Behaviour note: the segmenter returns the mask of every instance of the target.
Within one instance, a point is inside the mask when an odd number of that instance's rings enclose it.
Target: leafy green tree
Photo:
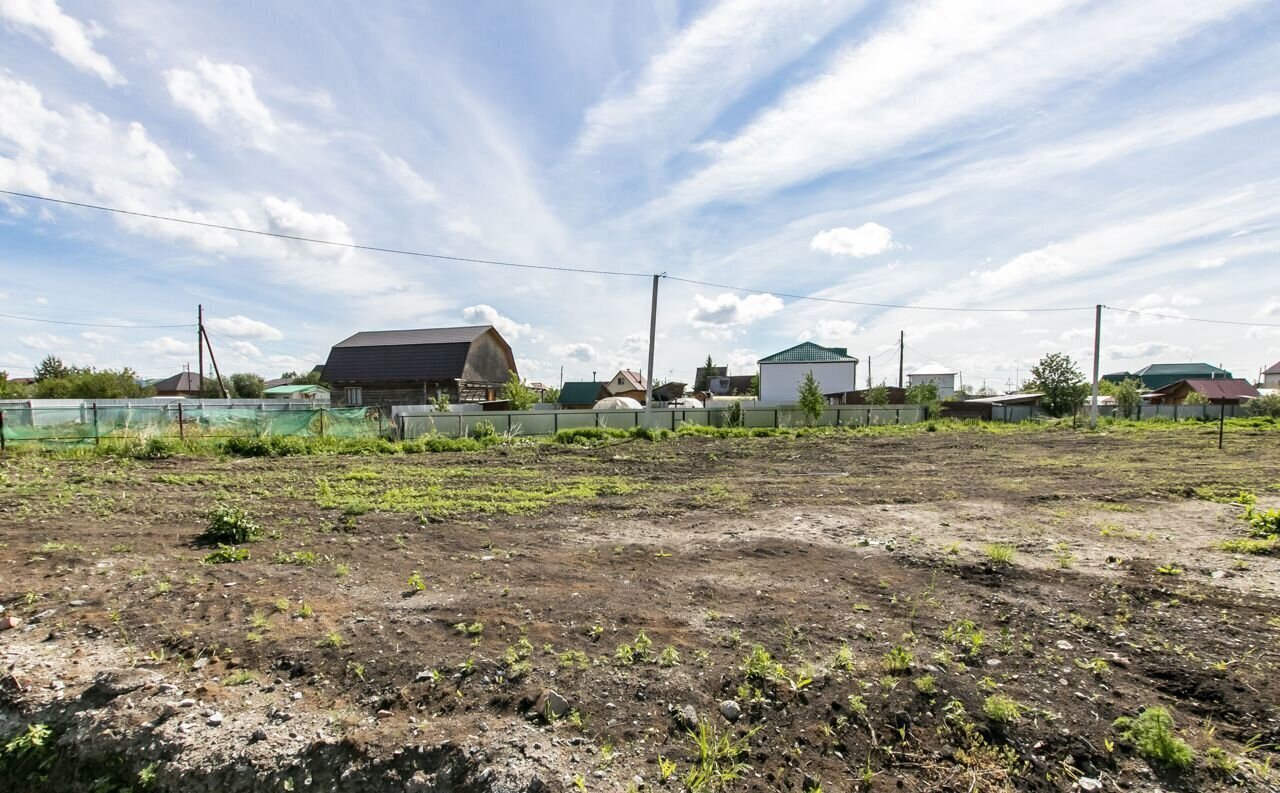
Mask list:
[[[1280,394],[1271,394],[1253,399],[1246,403],[1245,411],[1248,415],[1255,416],[1266,416],[1274,418],[1280,418]]]
[[[65,378],[71,373],[71,369],[64,365],[61,359],[51,354],[45,357],[37,366],[34,371],[34,378],[36,382],[51,379],[60,379]]]
[[[798,405],[802,412],[808,425],[814,424],[821,418],[826,406],[826,401],[811,369],[805,375],[798,387]]]
[[[905,400],[907,404],[928,405],[938,402],[939,398],[939,394],[937,385],[933,383],[920,383],[909,386],[905,393]]]
[[[547,387],[542,393],[540,400],[543,403],[553,404],[557,402],[560,394],[560,389],[552,387]]]
[[[1051,416],[1060,417],[1074,414],[1083,406],[1090,393],[1090,387],[1072,359],[1064,353],[1049,353],[1030,369],[1031,378],[1024,387],[1024,391],[1037,391],[1044,394],[1040,404]]]
[[[28,390],[25,384],[10,381],[8,371],[0,371],[0,398],[14,399],[26,397]]]
[[[297,385],[324,385],[321,373],[314,369],[304,374],[291,373],[290,384]]]
[[[881,384],[868,389],[865,400],[867,404],[874,405],[885,405],[889,404],[889,388],[882,382]]]
[[[139,384],[137,373],[127,368],[120,370],[95,370],[91,368],[64,368],[64,374],[60,377],[45,378],[36,384],[34,396],[38,398],[87,399],[108,399],[137,398],[152,395],[154,390]]]
[[[759,398],[760,390],[760,376],[758,372],[753,375],[749,386],[748,395]]]
[[[1198,391],[1191,390],[1183,400],[1181,404],[1195,406],[1203,406],[1211,404],[1210,400]]]
[[[231,384],[234,397],[247,399],[262,398],[265,387],[265,380],[255,373],[236,373],[231,375]]]
[[[1142,403],[1142,393],[1144,389],[1143,383],[1135,378],[1128,378],[1119,383],[1108,383],[1110,387],[1110,395],[1114,398],[1117,409],[1120,415],[1125,418],[1136,418]],[[1100,393],[1102,388],[1100,382]]]
[[[509,401],[512,410],[522,411],[529,410],[538,400],[537,393],[522,383],[517,373],[509,370],[509,378],[502,391],[502,399]]]
[[[448,395],[443,392],[439,392],[435,398],[430,403],[433,410],[437,412],[448,412],[449,410],[450,401]]]

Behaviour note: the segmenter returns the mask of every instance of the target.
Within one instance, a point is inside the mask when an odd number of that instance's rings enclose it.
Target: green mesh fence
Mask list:
[[[385,435],[388,425],[376,408],[263,409],[250,407],[144,406],[87,406],[81,407],[4,407],[0,432],[6,445],[36,444],[51,447],[84,445],[110,439],[128,440],[167,437],[192,440],[262,436],[377,438]]]

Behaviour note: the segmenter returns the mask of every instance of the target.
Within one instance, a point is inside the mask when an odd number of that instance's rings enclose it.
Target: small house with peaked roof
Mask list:
[[[911,386],[932,384],[936,386],[939,399],[946,399],[954,395],[956,387],[957,372],[946,367],[931,363],[915,369],[907,375],[908,382]]]
[[[643,403],[646,397],[647,381],[641,373],[627,369],[622,369],[613,376],[605,385],[607,396],[624,397],[634,399],[638,402]]]
[[[1169,384],[1150,393],[1147,397],[1152,404],[1181,405],[1191,393],[1195,392],[1207,399],[1210,404],[1237,405],[1259,396],[1258,390],[1246,380],[1241,378],[1228,379],[1185,379]]]
[[[1263,372],[1262,383],[1262,387],[1268,389],[1273,389],[1280,388],[1280,360]]]
[[[858,358],[849,355],[846,348],[822,346],[812,342],[804,342],[759,360],[759,401],[764,404],[792,404],[797,401],[799,387],[807,372],[812,372],[824,395],[855,390]]]
[[[155,395],[162,397],[190,397],[194,398],[200,396],[200,380],[198,372],[184,371],[178,374],[151,383],[151,387],[155,390]]]
[[[512,349],[492,325],[359,332],[333,346],[323,370],[325,379],[340,404],[351,406],[424,404],[444,395],[452,403],[471,403],[495,400],[512,372],[517,371]]]
[[[280,399],[328,404],[330,400],[330,392],[322,386],[311,384],[283,384],[264,388],[263,397],[269,399]]]

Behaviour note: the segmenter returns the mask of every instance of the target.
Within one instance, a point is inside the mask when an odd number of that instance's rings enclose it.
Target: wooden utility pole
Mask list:
[[[203,352],[206,346],[217,378],[220,392],[225,400],[231,398],[222,377],[207,333],[203,324],[202,304],[198,309],[198,338],[204,344],[200,348],[200,365],[201,371],[198,379],[200,390],[199,396],[203,399]]]
[[[898,388],[903,388],[904,382],[903,378],[904,368],[905,342],[905,331],[900,331],[900,352],[899,367]]]
[[[1089,425],[1092,430],[1097,427],[1099,412],[1098,406],[1099,390],[1100,356],[1100,337],[1103,305],[1097,304],[1095,308],[1095,332],[1093,357],[1093,374],[1091,392],[1091,401]]]
[[[645,427],[652,427],[653,379],[653,374],[656,332],[656,322],[659,280],[666,273],[653,275],[652,286],[651,311],[649,335],[648,361],[647,374],[645,412]]]
[[[198,375],[197,380],[198,384],[197,393],[198,398],[203,398],[203,387],[204,371],[203,364],[204,342],[203,317],[202,304],[198,306],[198,329],[197,336],[198,358]]]

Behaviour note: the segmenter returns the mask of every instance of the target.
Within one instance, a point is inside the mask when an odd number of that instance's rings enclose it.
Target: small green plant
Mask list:
[[[329,631],[318,643],[318,647],[323,647],[336,649],[340,648],[347,643],[337,631]]]
[[[935,675],[931,674],[927,674],[915,679],[914,683],[918,691],[923,694],[931,695],[937,692],[937,683]]]
[[[636,660],[643,661],[648,659],[652,646],[652,641],[643,630],[640,630],[635,638],[633,642],[634,653]]]
[[[677,764],[673,761],[659,754],[657,762],[659,767],[659,779],[664,782],[672,778],[677,771]]]
[[[486,419],[482,419],[474,424],[471,428],[471,435],[475,438],[479,439],[496,437],[497,433],[496,428],[492,421]]]
[[[1209,769],[1226,776],[1234,776],[1239,770],[1239,762],[1222,748],[1214,746],[1205,750],[1205,763]]]
[[[250,550],[227,545],[219,544],[217,549],[203,557],[201,563],[205,565],[209,565],[231,563],[235,563],[248,560],[250,557]]]
[[[411,589],[415,591],[424,591],[426,588],[426,582],[418,570],[413,570],[408,579],[408,584]]]
[[[1225,552],[1241,554],[1263,555],[1275,552],[1280,541],[1274,537],[1265,538],[1240,538],[1225,540],[1217,543],[1216,548]]]
[[[985,633],[972,620],[964,619],[943,628],[942,637],[944,642],[962,649],[969,658],[975,658],[979,656],[985,641]]]
[[[993,721],[1004,724],[1013,723],[1020,719],[1025,707],[1011,698],[1001,694],[993,694],[985,699],[983,705],[984,713]]]
[[[1058,566],[1063,569],[1068,569],[1072,567],[1076,560],[1075,554],[1070,550],[1070,546],[1065,542],[1060,542],[1055,547],[1055,560]]]
[[[205,542],[232,545],[236,545],[260,539],[263,533],[261,527],[251,519],[243,509],[224,504],[216,507],[210,515],[208,525],[201,537]]]
[[[907,674],[915,661],[912,652],[901,645],[896,645],[885,654],[882,660],[882,666],[886,672],[896,675]]]
[[[862,696],[855,694],[850,694],[847,699],[847,703],[850,710],[854,715],[863,716],[868,712],[868,706]]]
[[[1175,734],[1172,716],[1164,707],[1155,706],[1146,709],[1136,717],[1120,717],[1112,724],[1120,733],[1122,739],[1134,745],[1139,754],[1154,764],[1173,769],[1187,769],[1193,763],[1194,755],[1190,747]]]
[[[709,721],[703,720],[689,734],[694,743],[697,754],[692,766],[684,778],[685,785],[690,793],[715,793],[727,789],[731,783],[739,779],[752,768],[741,759],[748,751],[748,741],[754,730],[741,738],[733,738],[729,733],[721,734]]]
[[[673,646],[667,645],[662,651],[659,656],[658,661],[659,666],[664,667],[672,667],[680,664],[680,657],[678,652]]]
[[[6,742],[0,755],[0,771],[7,775],[12,774],[12,779],[19,780],[25,777],[30,781],[46,781],[48,772],[58,757],[53,744],[53,731],[44,723],[30,723]]]
[[[1006,566],[1013,564],[1016,549],[1013,545],[1002,543],[992,543],[984,546],[983,552],[987,558],[993,565]]]
[[[256,676],[251,672],[247,670],[241,670],[230,674],[223,678],[222,683],[225,686],[238,686],[256,681]]]
[[[469,624],[465,622],[458,623],[453,626],[456,631],[461,634],[476,637],[480,636],[483,632],[484,628],[484,623],[476,621]]]
[[[1167,563],[1156,568],[1156,572],[1161,575],[1174,576],[1182,575],[1185,571],[1173,563]]]
[[[1090,659],[1075,659],[1074,663],[1079,668],[1089,672],[1096,677],[1102,677],[1109,673],[1110,669],[1109,663],[1105,660],[1098,657]]]
[[[770,653],[760,645],[755,645],[742,665],[741,670],[747,679],[763,682],[770,682],[786,678],[786,670],[782,664],[774,660]]]

